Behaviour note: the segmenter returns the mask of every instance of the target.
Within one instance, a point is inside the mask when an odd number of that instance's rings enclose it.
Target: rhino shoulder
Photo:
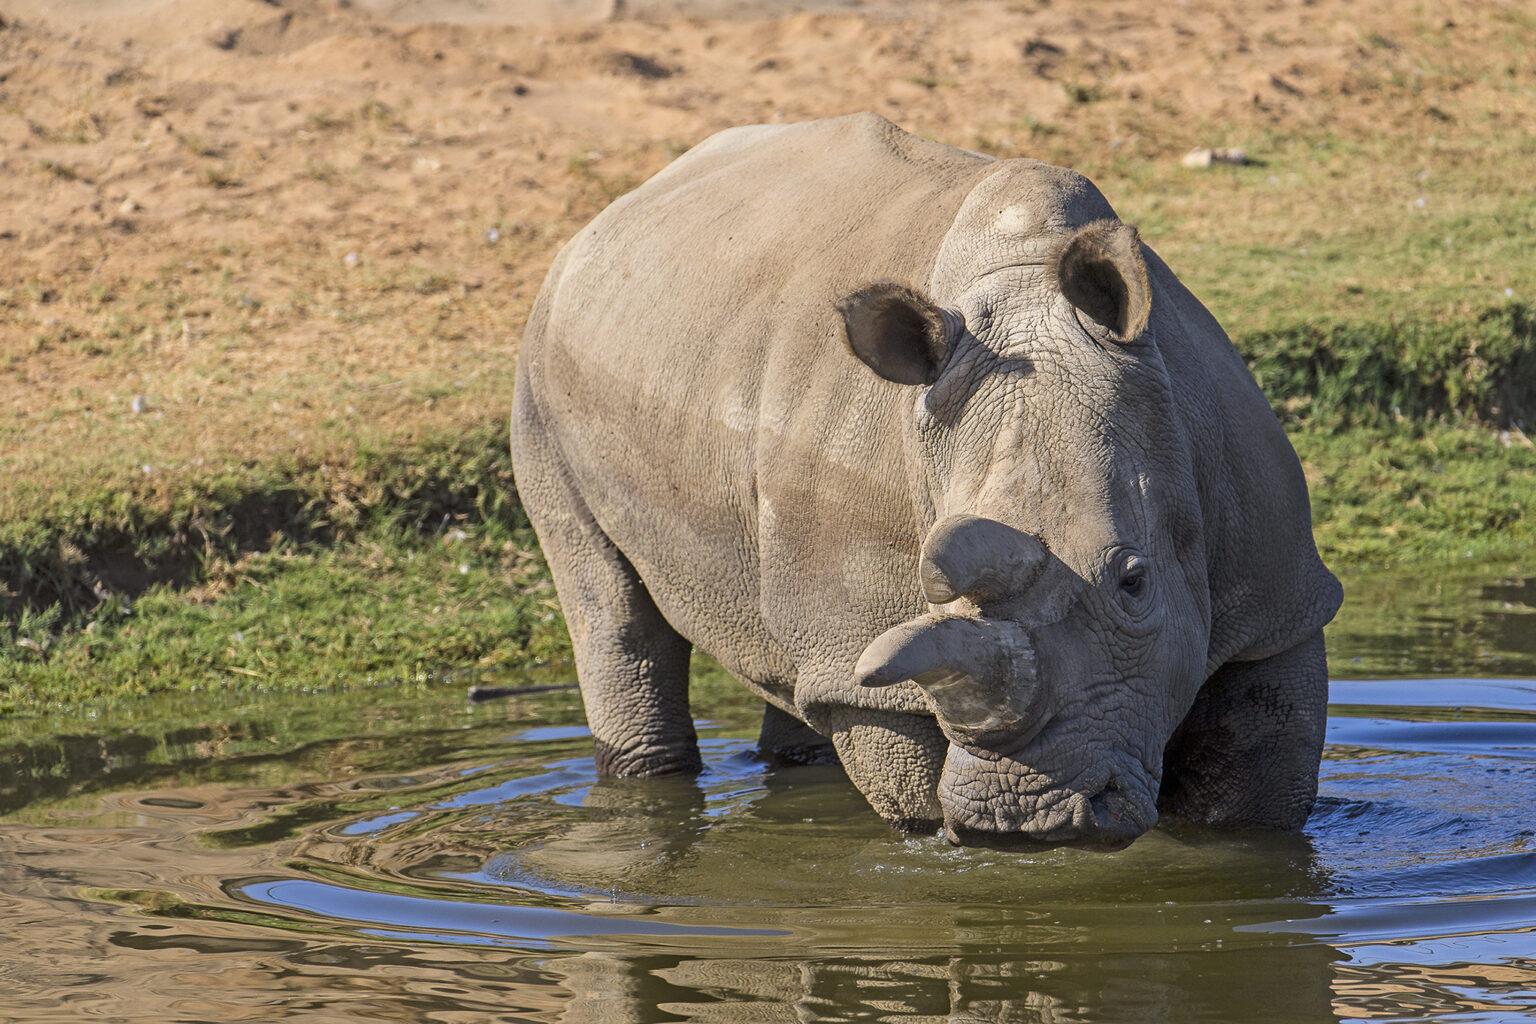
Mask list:
[[[1329,623],[1342,603],[1342,586],[1321,560],[1314,540],[1307,482],[1298,456],[1243,360],[1215,319],[1150,249],[1148,263],[1164,301],[1154,304],[1155,331],[1193,454],[1204,527],[1212,622],[1208,667],[1211,671],[1230,661],[1250,661],[1268,657],[1295,646]]]

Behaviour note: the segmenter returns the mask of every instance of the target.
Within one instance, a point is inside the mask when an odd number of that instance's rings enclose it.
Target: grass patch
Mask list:
[[[72,167],[59,161],[48,159],[39,160],[39,166],[42,171],[58,180],[71,182],[84,180],[81,174]]]
[[[226,167],[207,167],[202,170],[201,175],[203,181],[211,187],[218,189],[226,189],[238,187],[241,183],[239,177],[230,169]]]
[[[504,425],[495,422],[461,435],[437,438],[392,450],[361,449],[347,464],[270,461],[189,478],[169,494],[156,493],[154,480],[90,493],[29,519],[16,518],[0,526],[0,615],[8,623],[49,621],[53,627],[67,624],[117,594],[133,594],[157,584],[187,585],[204,579],[212,565],[283,545],[333,544],[382,527],[413,534],[472,525],[502,543],[526,535],[526,526],[515,500]]]
[[[172,691],[304,691],[331,687],[439,681],[450,670],[527,667],[560,656],[566,643],[553,595],[529,537],[504,535],[483,525],[432,536],[381,525],[337,547],[288,545],[210,566],[197,588],[155,585],[134,600],[102,601],[77,628],[57,632],[48,614],[25,616],[0,642],[0,713],[74,705],[85,701]]]
[[[1289,328],[1260,331],[1239,338],[1238,345],[1262,389],[1282,416],[1290,421],[1349,425],[1394,420],[1458,419],[1505,426],[1529,422],[1536,413],[1536,315],[1528,305],[1513,303],[1469,318],[1388,323],[1304,323]]]
[[[1319,128],[1292,134],[1251,126],[1206,137],[1206,144],[1236,146],[1264,164],[1194,170],[1131,151],[1082,155],[1077,132],[1032,139],[1027,154],[1077,167],[1094,180],[1124,219],[1139,226],[1145,237],[1236,339],[1310,323],[1390,326],[1396,330],[1440,322],[1465,322],[1510,302],[1536,303],[1536,262],[1528,258],[1526,241],[1536,229],[1536,183],[1521,170],[1536,159],[1536,141],[1526,135],[1476,131],[1442,132],[1407,149],[1397,137],[1345,135]]]
[[[1526,554],[1536,546],[1536,447],[1522,435],[1496,432],[1474,426],[1403,425],[1336,431],[1313,427],[1291,431],[1292,440],[1307,469],[1318,545],[1326,560],[1336,566],[1403,564]]]

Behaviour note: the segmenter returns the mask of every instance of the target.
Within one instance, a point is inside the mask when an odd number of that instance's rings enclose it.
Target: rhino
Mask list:
[[[703,649],[764,702],[763,753],[794,762],[834,754],[875,812],[899,829],[943,833],[959,845],[1124,847],[1166,816],[1209,825],[1299,828],[1314,802],[1326,714],[1327,667],[1322,631],[1342,602],[1341,587],[1316,552],[1303,470],[1276,417],[1219,324],[1082,174],[1029,159],[997,159],[920,138],[872,113],[793,124],[734,127],[710,137],[604,210],[558,252],[533,307],[518,356],[511,438],[516,487],[545,554],[567,622],[599,771],[625,777],[699,771],[701,763],[687,690],[692,648]]]

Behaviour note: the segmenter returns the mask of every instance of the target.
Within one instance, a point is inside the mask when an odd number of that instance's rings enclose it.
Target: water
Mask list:
[[[1120,854],[983,852],[888,832],[835,768],[769,769],[752,754],[756,710],[733,689],[702,681],[699,702],[707,772],[697,780],[598,780],[575,694],[561,691],[471,709],[457,687],[232,702],[143,701],[81,717],[0,723],[0,1020],[228,1021],[241,1020],[626,1021],[1499,1021],[1536,1018],[1536,681],[1536,582],[1484,567],[1465,573],[1350,580],[1353,604],[1330,638],[1336,680],[1320,802],[1301,836],[1159,829]]]

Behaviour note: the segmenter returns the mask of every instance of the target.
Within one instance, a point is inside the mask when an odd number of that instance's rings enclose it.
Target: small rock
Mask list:
[[[125,198],[118,208],[119,213],[126,216],[138,212],[141,208],[137,202],[131,198]]]
[[[1197,147],[1182,157],[1182,165],[1189,168],[1206,168],[1216,164],[1240,166],[1248,164],[1250,161],[1245,151],[1237,148],[1211,148]]]
[[[495,244],[500,241],[501,233],[497,227],[492,227],[487,230],[485,235],[486,239],[489,244]]]
[[[170,98],[165,96],[143,96],[134,101],[135,111],[147,118],[160,118],[169,110],[171,103]]]
[[[649,80],[670,78],[682,69],[664,63],[646,55],[628,51],[617,51],[609,54],[604,63],[604,69],[612,74],[636,77]]]
[[[130,401],[130,409],[133,414],[143,414],[147,408],[147,401],[144,395],[140,394],[135,394]]]
[[[360,260],[359,254],[355,251],[349,251],[344,257],[343,262],[349,268],[355,268],[358,264]]]

